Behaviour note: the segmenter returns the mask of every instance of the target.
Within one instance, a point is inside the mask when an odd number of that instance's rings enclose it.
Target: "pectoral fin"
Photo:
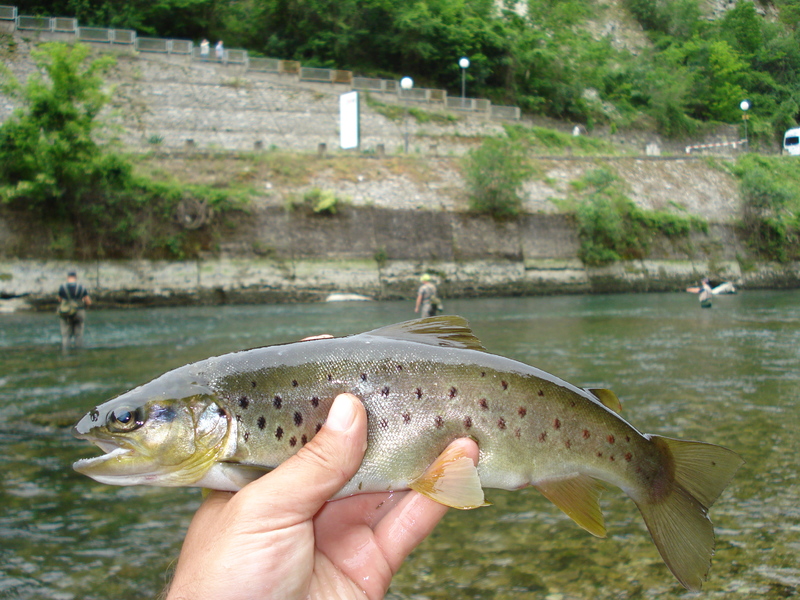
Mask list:
[[[435,501],[450,507],[466,510],[488,505],[485,501],[483,492],[477,470],[472,460],[459,448],[448,447],[428,468],[422,475],[411,482],[409,487]]]
[[[599,495],[603,488],[600,482],[591,477],[584,475],[578,475],[571,478],[534,484],[537,489],[581,527],[597,537],[605,537],[606,531],[602,514],[598,501]]]

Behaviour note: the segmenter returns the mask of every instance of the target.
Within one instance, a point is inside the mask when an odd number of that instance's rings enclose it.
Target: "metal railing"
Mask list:
[[[131,45],[135,44],[136,36],[135,31],[131,30],[97,28],[83,27],[77,27],[77,36],[80,41],[94,43],[122,44]]]
[[[16,20],[16,28],[19,30],[27,30],[50,31],[52,30],[52,18],[47,17],[18,16]]]
[[[276,73],[280,72],[280,60],[278,59],[258,57],[249,57],[248,62],[248,70],[255,71]]]
[[[521,109],[516,106],[505,106],[491,105],[491,117],[495,118],[513,120],[519,120],[521,117]]]
[[[233,64],[242,64],[246,65],[248,61],[248,56],[246,50],[236,49],[224,50],[225,62]]]
[[[171,54],[187,54],[191,53],[193,45],[192,41],[182,40],[176,40],[157,38],[144,38],[136,36],[135,45],[137,51],[144,52],[162,53]]]
[[[305,67],[300,67],[300,81],[331,82],[331,70],[323,68]]]
[[[438,89],[414,88],[406,90],[401,88],[398,91],[398,95],[400,99],[421,102],[444,102],[447,97],[446,91]]]
[[[445,104],[447,108],[457,110],[463,110],[483,112],[490,112],[491,102],[485,99],[466,98],[454,97],[447,97]]]
[[[59,32],[75,33],[78,28],[78,23],[77,19],[71,18],[56,17],[52,19],[52,30]]]
[[[13,6],[0,6],[0,20],[16,20],[17,16],[17,7]]]

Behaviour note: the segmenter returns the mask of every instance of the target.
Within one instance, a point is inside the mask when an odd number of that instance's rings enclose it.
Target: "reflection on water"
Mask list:
[[[546,369],[582,386],[613,388],[623,402],[623,415],[642,431],[723,444],[741,453],[747,462],[711,512],[719,536],[710,578],[699,598],[781,598],[796,595],[800,581],[800,486],[797,474],[800,335],[800,292],[746,292],[734,297],[717,298],[712,310],[700,310],[693,295],[677,294],[554,297],[448,301],[447,310],[466,316],[488,349]],[[224,352],[299,339],[313,333],[347,334],[410,318],[410,302],[155,309],[90,312],[86,350],[69,356],[60,356],[58,325],[52,314],[0,315],[0,466],[3,476],[0,486],[0,598],[117,599],[152,597],[162,588],[188,522],[200,501],[197,490],[108,487],[72,472],[71,462],[97,453],[62,426],[103,400],[180,365]],[[403,566],[390,591],[390,598],[522,598],[554,600],[609,598],[683,598],[688,596],[663,565],[632,502],[616,489],[609,489],[602,502],[610,537],[600,541],[581,530],[533,490],[486,493],[493,507],[467,512],[453,511]]]

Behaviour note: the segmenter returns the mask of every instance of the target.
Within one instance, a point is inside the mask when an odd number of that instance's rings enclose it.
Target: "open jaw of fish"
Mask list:
[[[610,390],[582,389],[529,365],[487,353],[461,317],[445,316],[411,321],[344,338],[314,340],[237,352],[183,366],[95,408],[76,425],[74,435],[97,444],[107,455],[77,462],[75,468],[99,481],[117,485],[199,486],[233,491],[285,461],[306,444],[323,425],[334,397],[347,391],[362,399],[368,414],[368,446],[360,469],[335,497],[378,491],[413,489],[451,507],[472,508],[484,505],[483,488],[518,489],[532,484],[585,530],[602,537],[606,532],[598,501],[602,480],[620,488],[636,503],[664,560],[681,583],[689,589],[699,589],[708,572],[715,538],[707,512],[743,461],[734,452],[718,446],[641,433],[619,416],[620,402]],[[478,465],[456,451],[441,454],[458,437],[474,438],[480,449]]]

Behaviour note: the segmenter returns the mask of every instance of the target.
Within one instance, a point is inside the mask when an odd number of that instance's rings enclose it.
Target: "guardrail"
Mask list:
[[[440,89],[413,88],[409,90],[401,89],[398,81],[384,79],[353,76],[352,71],[302,66],[299,61],[257,57],[250,57],[245,49],[226,49],[221,60],[216,58],[214,49],[207,55],[202,57],[199,49],[192,41],[157,38],[138,37],[133,30],[106,28],[80,27],[76,18],[20,16],[16,6],[0,6],[0,20],[14,21],[15,29],[49,32],[74,33],[79,41],[92,43],[130,45],[140,52],[188,55],[197,60],[243,65],[249,71],[295,75],[302,81],[350,85],[355,90],[396,94],[400,100],[416,102],[441,103],[448,109],[487,113],[492,118],[519,120],[521,116],[520,108],[513,106],[494,106],[487,99],[448,97],[446,90]]]
[[[723,147],[730,146],[735,149],[739,146],[743,146],[747,145],[747,140],[737,140],[737,141],[706,144],[695,145],[687,146],[685,148],[685,153],[690,155],[693,150],[698,150],[702,149]]]

